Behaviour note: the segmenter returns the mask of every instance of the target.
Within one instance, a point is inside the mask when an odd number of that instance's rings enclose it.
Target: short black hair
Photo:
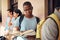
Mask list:
[[[27,5],[32,6],[31,2],[27,1],[23,3],[23,6]]]
[[[23,15],[22,14],[21,10],[17,9],[13,11],[18,14],[19,13],[18,17],[19,16]]]
[[[7,11],[12,12],[13,15],[13,10],[11,9],[7,9]]]
[[[13,10],[11,9],[9,9],[6,11],[13,12]]]
[[[56,10],[59,10],[60,8],[60,7],[56,7]]]

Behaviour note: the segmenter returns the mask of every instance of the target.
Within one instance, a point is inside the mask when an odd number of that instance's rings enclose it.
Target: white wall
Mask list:
[[[8,0],[1,0],[1,4],[2,16],[2,25],[5,26],[6,19],[7,15],[8,4]]]

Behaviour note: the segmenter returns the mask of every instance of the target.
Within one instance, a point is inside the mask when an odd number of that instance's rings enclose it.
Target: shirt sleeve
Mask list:
[[[41,34],[41,39],[44,40],[57,40],[58,31],[56,23],[50,18],[48,18],[45,22],[42,27]]]
[[[8,26],[8,21],[7,19],[5,26],[5,30],[4,28],[5,31],[9,29]]]

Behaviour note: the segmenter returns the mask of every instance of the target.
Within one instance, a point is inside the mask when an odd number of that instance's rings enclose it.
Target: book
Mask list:
[[[20,31],[16,31],[12,33],[10,33],[11,35],[20,36],[25,36],[25,37],[29,35],[32,36],[36,34],[35,31],[31,30],[27,30],[27,31],[21,33]]]

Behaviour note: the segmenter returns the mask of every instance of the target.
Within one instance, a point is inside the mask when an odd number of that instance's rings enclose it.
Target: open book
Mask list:
[[[35,31],[31,30],[27,30],[29,31],[26,31],[22,33],[18,32],[12,33],[9,33],[16,36],[28,36],[28,35],[32,36],[36,34]]]

